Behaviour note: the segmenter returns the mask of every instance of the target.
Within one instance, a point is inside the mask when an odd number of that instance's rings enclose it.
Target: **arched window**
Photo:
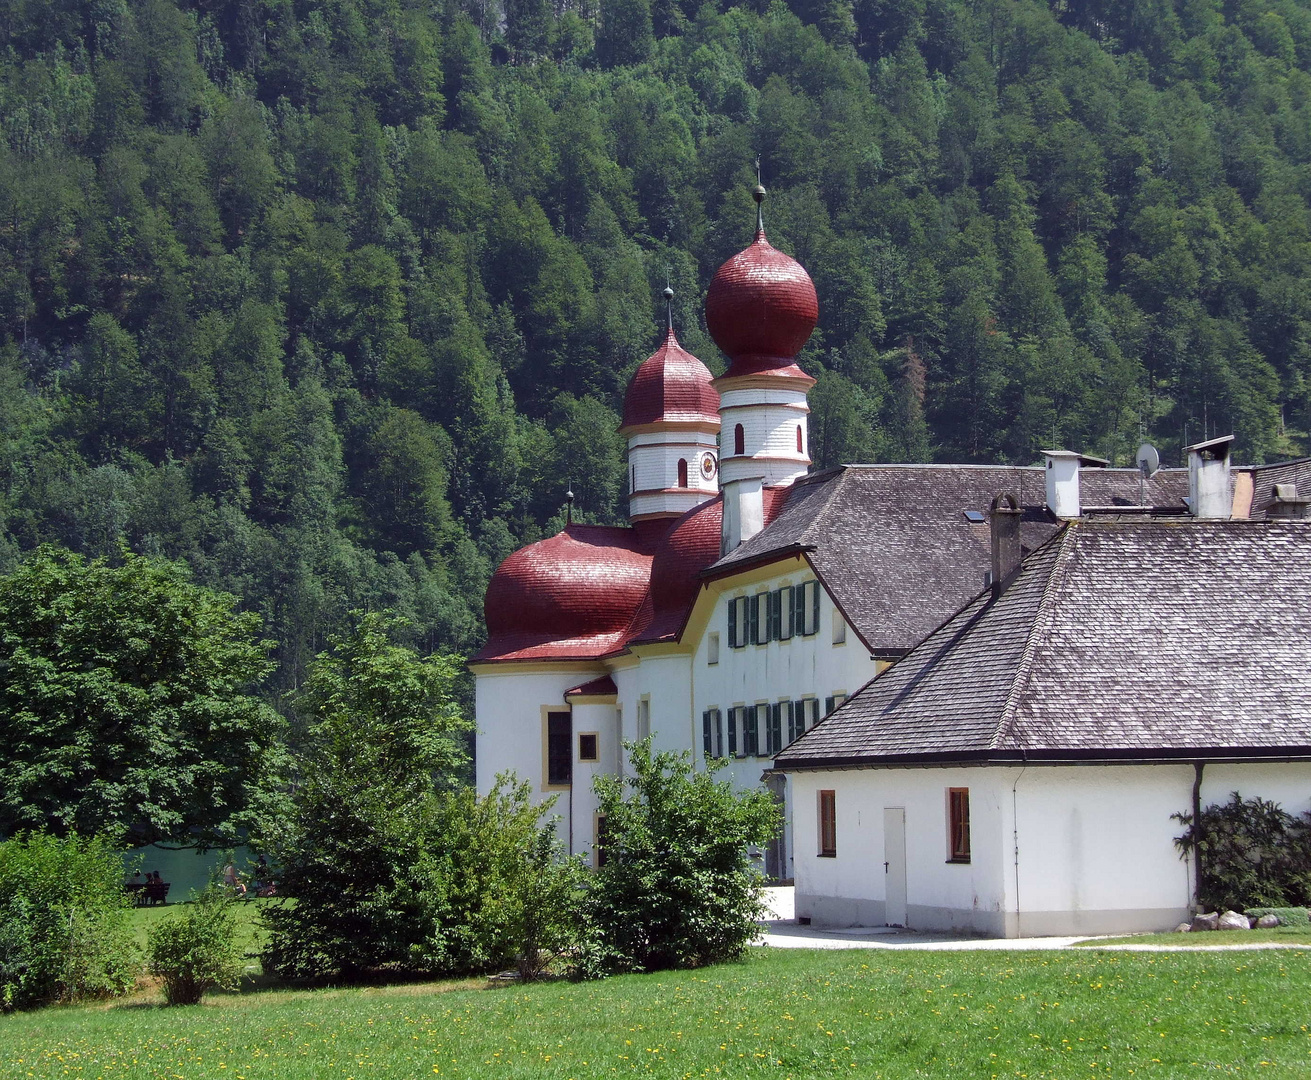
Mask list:
[[[734,451],[735,455],[744,455],[745,451],[744,428],[742,424],[735,425],[734,440]]]
[[[635,466],[630,466],[630,493],[634,493],[636,490],[636,471]]]
[[[677,486],[685,489],[688,485],[688,469],[686,459],[679,459],[677,463]]]
[[[796,431],[796,448],[798,453],[804,452],[803,443],[803,435],[802,426],[798,423]]]

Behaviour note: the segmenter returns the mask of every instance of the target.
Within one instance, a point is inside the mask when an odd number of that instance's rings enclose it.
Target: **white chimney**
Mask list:
[[[1189,511],[1195,517],[1201,519],[1229,519],[1232,515],[1232,500],[1230,488],[1230,449],[1235,437],[1228,435],[1187,447],[1189,474]]]
[[[1047,450],[1042,452],[1045,460],[1046,504],[1056,517],[1064,519],[1078,518],[1081,514],[1079,472],[1082,455],[1074,452],[1061,450]]]
[[[763,494],[763,478],[745,478],[725,483],[723,487],[723,500],[721,546],[721,555],[726,555],[761,531],[764,527]]]

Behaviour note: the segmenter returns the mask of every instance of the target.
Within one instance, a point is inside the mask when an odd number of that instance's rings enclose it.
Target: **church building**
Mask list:
[[[770,784],[791,817],[784,775],[769,770],[778,753],[989,585],[991,558],[987,511],[995,495],[1009,491],[1018,499],[1021,551],[1037,549],[1059,528],[1061,500],[1085,504],[1178,506],[1188,490],[1186,470],[1161,470],[1151,477],[1061,450],[1048,453],[1043,466],[851,465],[811,474],[807,395],[815,381],[796,362],[819,319],[818,297],[808,273],[766,238],[758,186],[756,239],[719,269],[706,292],[705,324],[729,365],[719,379],[680,345],[670,321],[661,346],[636,370],[625,395],[621,431],[628,437],[629,526],[574,525],[512,554],[496,571],[484,599],[488,642],[469,662],[476,679],[477,787],[485,793],[503,771],[529,779],[539,797],[557,796],[554,810],[571,851],[594,853],[600,830],[592,777],[625,769],[622,743],[652,736],[655,750],[691,751],[696,763],[720,757],[737,785]],[[763,856],[771,877],[792,877],[790,829]]]

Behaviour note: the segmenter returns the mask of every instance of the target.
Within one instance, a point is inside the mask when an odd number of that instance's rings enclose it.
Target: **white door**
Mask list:
[[[907,894],[906,873],[905,809],[898,807],[884,809],[885,897],[885,922],[891,926],[905,926]]]

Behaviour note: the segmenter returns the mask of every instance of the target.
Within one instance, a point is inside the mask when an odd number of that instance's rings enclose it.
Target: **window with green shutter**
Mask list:
[[[794,588],[790,586],[783,586],[777,592],[776,606],[779,617],[778,630],[775,638],[781,641],[791,640],[794,630]]]
[[[744,723],[743,756],[759,756],[759,708],[753,705],[744,707]]]

